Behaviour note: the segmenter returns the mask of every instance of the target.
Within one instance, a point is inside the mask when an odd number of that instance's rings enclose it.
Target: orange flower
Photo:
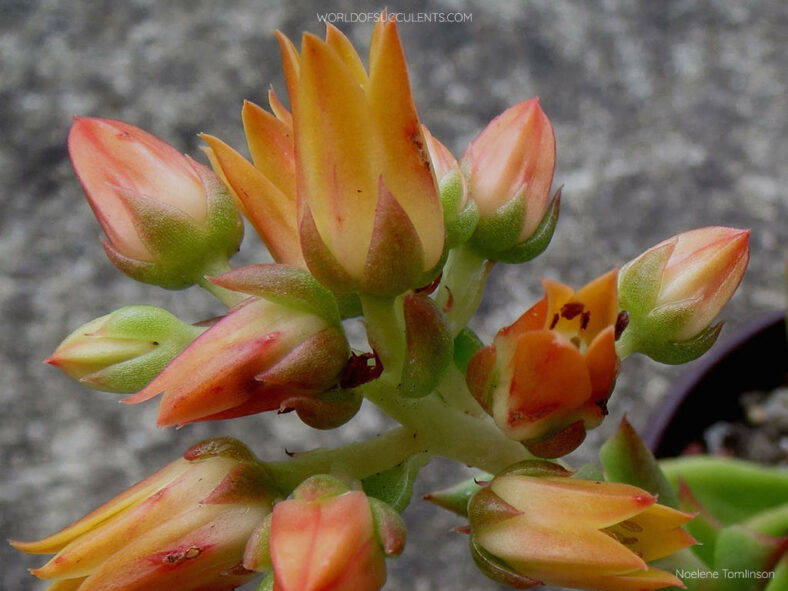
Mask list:
[[[598,426],[606,413],[606,402],[613,387],[619,364],[614,345],[617,310],[615,269],[575,292],[565,284],[544,280],[545,297],[527,311],[513,324],[500,330],[491,345],[478,351],[468,364],[467,381],[472,393],[508,437],[523,442],[531,452],[541,457],[557,457],[573,450],[584,440],[586,430]]]
[[[250,102],[244,102],[242,113],[244,129],[253,164],[216,137],[205,134],[200,136],[209,146],[206,150],[215,172],[226,184],[243,214],[247,217],[267,247],[276,262],[307,268],[301,252],[297,228],[296,184],[292,115],[281,105],[273,91],[269,90],[269,101],[273,114]]]
[[[236,251],[241,239],[243,227],[230,197],[210,170],[178,152],[166,143],[134,126],[115,120],[75,117],[69,134],[68,147],[73,167],[82,184],[89,203],[106,236],[102,242],[108,257],[122,271],[135,279],[173,289],[180,289],[199,282],[214,267],[222,265]]]
[[[529,470],[516,471],[498,476],[471,498],[468,510],[472,540],[471,547],[477,564],[485,574],[501,581],[518,581],[523,589],[526,585],[548,585],[600,591],[648,591],[673,586],[684,587],[674,575],[647,564],[696,543],[681,527],[693,516],[656,503],[656,498],[644,490],[630,485],[570,478],[568,473],[556,465],[544,469],[543,462],[534,462],[542,476],[528,475]]]
[[[321,283],[335,291],[393,295],[430,282],[443,255],[445,233],[437,186],[410,91],[406,65],[395,24],[384,17],[376,22],[370,46],[369,74],[347,38],[328,24],[325,41],[307,33],[303,38],[300,54],[288,39],[277,32],[291,105],[295,146],[295,167],[301,248],[309,269]]]
[[[60,532],[36,542],[11,542],[17,550],[37,554],[57,553],[46,565],[30,572],[42,579],[54,579],[50,591],[131,591],[172,588],[181,591],[232,591],[257,575],[243,567],[242,560],[247,539],[270,511],[276,492],[264,468],[243,444],[230,438],[219,438],[205,441],[190,448],[183,457],[155,473]]]

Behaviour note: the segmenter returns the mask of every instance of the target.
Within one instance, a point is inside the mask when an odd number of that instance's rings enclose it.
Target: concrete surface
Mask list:
[[[284,95],[273,28],[295,37],[303,30],[319,33],[318,12],[358,13],[382,7],[351,0],[320,1],[87,0],[0,0],[0,227],[0,305],[3,321],[0,343],[0,537],[31,539],[58,529],[207,436],[227,433],[243,439],[264,458],[281,458],[284,451],[356,438],[381,430],[383,423],[373,411],[364,412],[340,433],[318,433],[301,427],[294,417],[257,416],[236,421],[164,431],[154,428],[155,404],[121,408],[115,396],[84,390],[41,362],[70,331],[92,318],[132,302],[160,305],[190,322],[222,310],[198,289],[172,293],[130,281],[111,266],[97,244],[98,230],[69,166],[64,141],[73,114],[118,118],[141,126],[198,158],[197,131],[213,132],[237,147],[243,146],[239,110],[244,97],[263,104],[269,83]],[[473,16],[462,24],[411,22],[400,26],[420,115],[436,135],[458,153],[490,118],[512,103],[537,95],[556,128],[558,152],[557,184],[564,184],[564,206],[555,239],[546,254],[524,267],[497,267],[475,325],[488,338],[539,297],[538,277],[559,278],[576,286],[678,231],[704,225],[752,227],[752,261],[743,286],[724,314],[734,327],[756,312],[783,306],[782,264],[788,232],[785,32],[788,28],[788,5],[782,0],[740,0],[452,1],[387,1],[390,10],[407,14],[459,12]],[[416,503],[406,513],[411,540],[402,558],[390,563],[388,590],[497,589],[471,566],[462,536],[447,532],[458,521]],[[582,458],[593,457],[595,447],[625,411],[640,426],[677,370],[634,358],[626,362],[608,420],[590,439]],[[24,571],[42,562],[0,545],[0,588],[13,591],[44,588]],[[453,467],[443,463],[424,472],[419,492],[452,481]],[[255,235],[248,233],[238,263],[258,261],[263,255]],[[360,47],[368,44],[369,23],[339,25]]]

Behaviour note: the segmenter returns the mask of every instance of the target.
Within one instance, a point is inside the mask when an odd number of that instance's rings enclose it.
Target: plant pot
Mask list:
[[[734,422],[743,420],[743,410],[739,399],[742,393],[750,391],[769,391],[787,383],[788,369],[788,346],[786,342],[785,311],[773,311],[760,316],[714,347],[674,382],[666,397],[651,415],[643,439],[657,457],[675,457],[703,439],[705,430],[718,421]]]

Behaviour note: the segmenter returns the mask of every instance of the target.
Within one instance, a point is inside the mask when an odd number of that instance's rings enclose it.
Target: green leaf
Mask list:
[[[788,471],[784,468],[768,467],[736,459],[705,456],[690,456],[660,461],[660,466],[672,485],[677,486],[679,476],[684,480],[702,505],[725,525],[739,523],[763,511],[780,506],[788,499]]]
[[[625,483],[640,487],[654,495],[658,496],[660,503],[674,508],[679,507],[675,491],[671,486],[650,450],[646,447],[629,422],[623,417],[617,432],[600,448],[600,459],[608,481]]]
[[[410,503],[414,481],[419,471],[429,460],[429,456],[425,454],[415,454],[400,464],[388,470],[370,476],[362,480],[362,486],[364,491],[368,496],[376,498],[386,503],[399,512],[403,511]]]
[[[707,510],[698,500],[683,480],[679,478],[678,494],[680,510],[690,513],[694,513],[695,517],[685,525],[687,531],[700,543],[691,548],[692,552],[707,564],[713,564],[718,534],[722,528],[722,524],[713,516]]]
[[[718,580],[718,591],[751,591],[756,588],[756,584],[767,576],[785,553],[785,543],[780,539],[768,537],[738,525],[734,525],[723,529],[718,536],[714,567],[721,574]]]
[[[745,524],[749,528],[769,536],[782,537],[788,536],[788,501],[774,508],[763,511],[755,515],[746,521]]]
[[[230,271],[209,280],[213,283],[229,290],[245,293],[321,316],[328,324],[340,325],[340,315],[336,300],[331,292],[324,287],[307,271],[293,266],[281,264],[255,264]]]
[[[769,582],[764,591],[783,591],[788,588],[788,560],[782,560],[777,566],[770,577]]]
[[[478,491],[484,482],[492,481],[493,475],[486,473],[481,473],[473,477],[462,481],[450,487],[437,491],[426,494],[423,499],[440,507],[464,517],[468,516],[468,503],[472,495]]]

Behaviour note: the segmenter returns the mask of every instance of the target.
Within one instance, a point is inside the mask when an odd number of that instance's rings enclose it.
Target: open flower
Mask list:
[[[224,264],[236,251],[242,236],[243,227],[232,200],[221,183],[211,171],[147,132],[121,121],[76,117],[69,132],[68,147],[73,167],[82,184],[89,203],[105,234],[102,241],[106,254],[116,267],[135,279],[173,289],[180,289],[199,282],[211,269]]]
[[[301,248],[309,269],[322,284],[337,292],[355,292],[379,295],[394,295],[430,282],[444,253],[444,226],[438,190],[411,94],[404,56],[394,22],[383,17],[376,22],[370,46],[368,73],[347,38],[328,24],[325,41],[305,33],[299,52],[287,38],[278,34],[292,114],[295,147],[295,167]]]
[[[555,465],[545,467],[546,462],[535,462],[536,469],[500,474],[471,498],[468,511],[471,534],[471,547],[476,563],[485,574],[502,582],[517,583],[517,588],[539,585],[549,585],[599,591],[645,591],[684,585],[674,575],[647,564],[696,543],[681,527],[693,516],[656,503],[656,498],[644,490],[630,485],[569,478],[569,473]]]
[[[462,159],[461,165],[468,179],[471,197],[478,208],[480,219],[470,243],[485,257],[506,262],[522,262],[539,254],[549,244],[558,214],[558,199],[548,206],[555,164],[555,140],[551,123],[539,105],[538,99],[534,98],[510,107],[491,121],[469,145]]]
[[[511,325],[500,330],[491,345],[480,350],[472,357],[468,367],[467,378],[470,391],[508,437],[523,442],[531,452],[541,457],[558,457],[575,449],[584,439],[586,430],[598,426],[606,413],[606,402],[612,390],[619,365],[614,346],[617,311],[616,274],[614,270],[594,280],[576,292],[566,285],[551,281],[543,281],[545,296]]]
[[[218,138],[205,134],[200,135],[209,146],[206,150],[214,170],[226,184],[240,209],[256,230],[276,262],[294,265],[302,268],[306,267],[301,252],[297,227],[295,153],[291,113],[281,105],[272,89],[268,95],[272,113],[246,100],[242,109],[242,119],[246,138],[253,164]]]
[[[397,512],[377,499],[368,498],[364,492],[350,489],[333,476],[317,475],[306,480],[294,490],[292,498],[276,504],[268,522],[251,538],[247,547],[244,562],[247,567],[259,569],[273,568],[273,591],[377,591],[382,588],[386,578],[384,557],[398,554],[403,550],[405,532],[403,523]]]
[[[713,320],[732,296],[742,279],[749,259],[749,230],[723,227],[706,227],[681,233],[652,247],[622,268],[619,277],[619,306],[628,313],[628,325],[617,348],[622,357],[638,350],[659,361],[670,363],[684,363],[704,353],[716,339],[722,324],[710,326]]]
[[[264,468],[243,444],[230,438],[219,438],[205,441],[190,448],[183,457],[155,473],[58,533],[35,542],[11,542],[14,547],[25,552],[39,554],[57,553],[48,563],[31,572],[40,578],[55,580],[49,590],[90,591],[138,591],[169,588],[181,591],[231,591],[257,575],[244,568],[242,562],[245,546],[251,533],[270,511],[277,493]]]

